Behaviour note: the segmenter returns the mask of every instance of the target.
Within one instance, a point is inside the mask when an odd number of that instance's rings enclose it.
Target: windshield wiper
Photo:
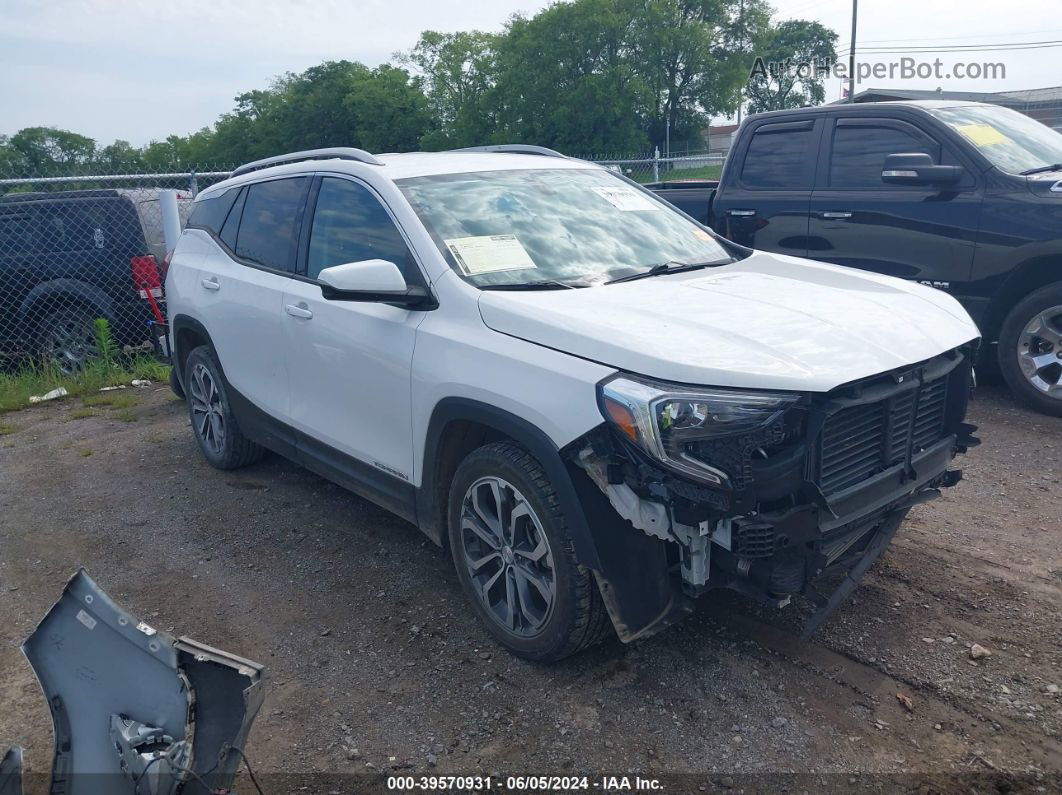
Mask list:
[[[713,261],[698,263],[689,263],[670,261],[651,266],[648,270],[608,280],[604,284],[611,284],[632,281],[659,275],[683,272],[722,265],[730,263],[730,259]]]
[[[1027,176],[1035,174],[1053,171],[1062,170],[1062,163],[1056,163],[1030,169],[1020,172],[1020,175]]]
[[[539,280],[525,282],[478,285],[481,290],[494,290],[511,291],[534,290],[565,289],[576,289],[578,286],[554,280]]]

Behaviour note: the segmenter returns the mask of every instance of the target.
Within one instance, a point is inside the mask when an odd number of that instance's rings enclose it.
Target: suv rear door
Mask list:
[[[899,153],[927,153],[938,163],[964,165],[948,147],[914,119],[888,118],[884,110],[880,116],[847,117],[836,113],[824,135],[816,185],[812,198],[808,256],[822,261],[869,270],[888,275],[954,287],[970,278],[981,196],[975,172],[967,167],[962,181],[954,187],[889,185],[880,178],[886,156]]]
[[[741,136],[742,141],[725,168],[720,188],[714,200],[713,215],[714,229],[736,243],[758,249],[797,256],[807,255],[808,213],[821,131],[826,121],[821,114],[805,116],[787,116],[781,121],[771,117],[748,121],[749,129]]]
[[[239,394],[232,397],[238,404],[241,397],[277,420],[288,421],[288,376],[284,357],[277,354],[284,348],[283,297],[295,268],[305,202],[311,178],[303,175],[251,183],[240,190],[214,243],[200,264],[195,285],[196,305],[202,322],[211,335],[228,383]]]

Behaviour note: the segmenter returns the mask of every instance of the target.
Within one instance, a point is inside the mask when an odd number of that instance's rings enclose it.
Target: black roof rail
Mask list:
[[[568,157],[557,151],[541,146],[522,144],[496,144],[461,148],[448,151],[455,152],[480,152],[503,153],[512,153],[536,155],[564,158],[568,160]]]
[[[383,163],[370,153],[361,149],[349,147],[330,147],[296,152],[257,160],[243,165],[233,171],[230,177],[236,177],[257,170],[273,166],[310,160],[335,159],[360,162],[372,165],[383,165]]]

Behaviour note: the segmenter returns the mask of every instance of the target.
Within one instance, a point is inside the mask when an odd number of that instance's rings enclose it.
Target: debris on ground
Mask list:
[[[29,401],[31,404],[35,404],[52,400],[69,395],[68,392],[64,387],[59,387],[41,395],[30,396]]]

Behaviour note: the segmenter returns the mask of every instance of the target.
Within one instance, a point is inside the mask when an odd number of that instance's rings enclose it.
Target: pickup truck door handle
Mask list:
[[[752,217],[756,215],[757,211],[753,209],[731,209],[727,211],[728,216],[741,217]]]
[[[285,312],[294,317],[305,319],[311,319],[313,316],[313,312],[303,304],[297,305],[289,304],[285,306]]]
[[[215,276],[208,278],[202,278],[201,283],[202,287],[211,291],[216,291],[220,289],[220,284]]]
[[[825,219],[850,219],[852,216],[852,212],[844,211],[824,211],[821,216]]]

